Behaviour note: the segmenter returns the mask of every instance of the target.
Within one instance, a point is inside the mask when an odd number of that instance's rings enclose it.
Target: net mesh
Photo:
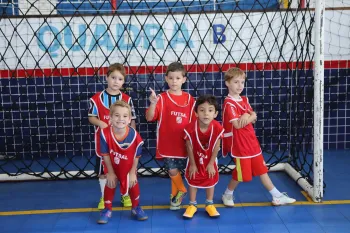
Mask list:
[[[273,166],[279,163],[289,163],[312,183],[313,66],[314,52],[313,36],[314,14],[311,3],[307,1],[304,7],[291,1],[282,2],[269,0],[225,1],[140,1],[86,0],[31,1],[19,2],[15,0],[0,2],[0,76],[1,86],[0,173],[15,177],[22,174],[53,179],[85,177],[94,177],[95,156],[93,139],[94,129],[87,119],[88,103],[89,98],[106,87],[105,78],[107,66],[118,61],[126,66],[128,75],[123,90],[133,98],[137,116],[137,128],[145,142],[139,168],[139,174],[161,175],[164,171],[162,162],[155,160],[156,125],[145,121],[145,110],[148,105],[149,86],[159,93],[167,88],[164,82],[164,73],[168,64],[180,60],[186,67],[188,80],[183,88],[195,97],[204,94],[215,94],[221,105],[227,93],[223,81],[223,72],[230,67],[238,66],[247,73],[246,89],[243,94],[248,96],[251,104],[258,116],[255,129],[263,150],[266,162]],[[334,110],[333,103],[339,101],[344,104],[343,97],[348,98],[348,90],[342,88],[342,96],[329,96],[329,113]],[[229,172],[233,163],[230,158],[223,158],[219,155],[220,172]],[[339,84],[342,76],[340,72],[335,81],[332,77],[330,85]],[[334,22],[349,30],[349,25],[340,24],[340,18]],[[338,66],[348,75],[348,67]],[[341,12],[350,12],[342,8]]]

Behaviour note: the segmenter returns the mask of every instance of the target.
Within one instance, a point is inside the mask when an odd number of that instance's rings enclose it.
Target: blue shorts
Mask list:
[[[186,167],[187,159],[169,158],[164,158],[164,166],[166,170],[176,169],[176,168],[180,170],[184,170]]]

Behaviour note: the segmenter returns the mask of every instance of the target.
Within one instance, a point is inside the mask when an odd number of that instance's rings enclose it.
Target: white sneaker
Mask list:
[[[233,207],[234,206],[234,202],[233,199],[234,201],[233,195],[227,194],[223,194],[222,196],[222,200],[224,205],[229,207]]]
[[[281,193],[283,194],[282,196],[277,198],[275,197],[273,197],[272,203],[274,206],[278,206],[283,205],[294,203],[296,200],[293,198],[287,197],[289,196],[285,193]]]

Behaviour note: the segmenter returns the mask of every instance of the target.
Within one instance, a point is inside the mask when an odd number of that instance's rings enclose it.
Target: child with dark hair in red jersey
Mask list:
[[[215,97],[211,95],[203,95],[198,98],[195,105],[195,112],[197,119],[185,127],[185,137],[188,156],[189,157],[186,168],[185,177],[189,187],[190,204],[183,215],[186,218],[192,218],[197,211],[197,203],[196,199],[197,189],[206,189],[206,194],[205,209],[210,217],[217,217],[220,215],[213,204],[214,189],[219,179],[217,160],[217,156],[220,149],[220,143],[224,130],[220,123],[215,120],[218,114],[218,104]]]

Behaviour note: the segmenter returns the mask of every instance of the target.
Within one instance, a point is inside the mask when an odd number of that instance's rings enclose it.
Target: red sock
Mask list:
[[[137,182],[133,187],[129,189],[129,192],[132,203],[132,208],[134,208],[138,206],[139,204],[139,200],[140,194],[139,185]]]
[[[106,184],[104,192],[104,198],[105,208],[110,209],[108,210],[112,210],[112,204],[114,197],[116,188],[109,188]]]

